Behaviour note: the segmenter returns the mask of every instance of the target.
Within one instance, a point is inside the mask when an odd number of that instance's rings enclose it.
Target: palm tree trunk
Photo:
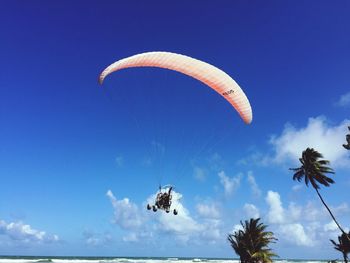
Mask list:
[[[341,231],[349,240],[350,242],[350,240],[347,234],[342,228],[337,221],[329,208],[324,201],[317,188],[315,188],[316,191],[323,204],[326,208],[330,214],[332,218],[338,227]]]
[[[343,256],[344,260],[345,263],[348,263],[347,259],[347,255],[343,252]]]

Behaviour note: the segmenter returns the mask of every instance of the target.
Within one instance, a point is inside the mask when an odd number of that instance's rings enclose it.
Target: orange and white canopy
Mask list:
[[[122,69],[136,67],[158,67],[177,71],[192,77],[204,83],[225,98],[236,110],[247,125],[252,122],[252,110],[248,99],[243,91],[235,81],[227,74],[225,72],[214,66],[205,62],[184,55],[167,52],[148,52],[139,54],[119,60],[109,66],[100,74],[99,79],[100,84],[102,84],[105,78],[111,73]]]

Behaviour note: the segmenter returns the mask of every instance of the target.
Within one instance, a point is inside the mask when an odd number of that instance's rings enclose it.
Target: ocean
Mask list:
[[[221,263],[239,263],[238,259],[209,258],[178,258],[174,257],[166,258],[158,258],[144,257],[146,258],[139,257],[135,258],[131,257],[49,257],[51,256],[44,257],[22,256],[0,256],[0,263],[160,263],[164,262],[169,263],[185,263],[198,262]],[[280,260],[273,261],[279,263],[326,263],[329,261],[325,260]]]

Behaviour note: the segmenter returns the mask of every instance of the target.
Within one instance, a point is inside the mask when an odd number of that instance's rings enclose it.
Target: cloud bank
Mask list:
[[[178,211],[178,215],[175,216],[171,213],[158,212],[154,213],[140,208],[126,197],[119,201],[109,189],[107,195],[113,207],[114,215],[112,222],[117,225],[126,232],[122,239],[125,242],[136,242],[148,240],[150,241],[156,237],[161,239],[164,234],[173,236],[177,241],[183,244],[189,241],[200,243],[201,241],[214,242],[222,238],[220,213],[213,203],[198,203],[196,207],[200,220],[194,218],[181,201],[182,195],[174,190],[172,193],[172,207]],[[143,203],[142,207],[146,207],[146,203],[153,204],[156,197],[156,193],[147,198],[146,202]]]
[[[282,132],[279,136],[273,136],[270,140],[270,144],[273,146],[274,154],[269,160],[275,163],[282,163],[287,161],[291,161],[297,163],[303,151],[308,147],[313,148],[323,154],[324,158],[330,161],[332,167],[350,167],[350,161],[349,154],[342,146],[345,141],[345,137],[350,120],[345,120],[337,125],[330,125],[324,117],[318,117],[316,118],[310,118],[306,126],[298,129],[290,124],[287,124]]]
[[[13,241],[17,241],[25,243],[51,243],[58,242],[60,238],[56,235],[51,235],[46,233],[45,231],[37,230],[33,228],[29,225],[22,222],[15,222],[7,223],[3,220],[0,220],[0,235],[3,235]]]
[[[309,201],[305,206],[301,206],[294,203],[290,202],[287,208],[283,206],[279,192],[268,191],[265,200],[268,206],[268,210],[266,218],[267,223],[271,224],[271,229],[281,241],[299,246],[310,247],[320,246],[323,241],[331,238],[335,238],[339,231],[334,222],[330,222],[330,217],[325,208],[323,208],[321,204],[315,204]],[[343,216],[349,213],[348,205],[344,203],[330,209],[339,217]]]
[[[350,105],[350,92],[347,93],[342,95],[339,99],[335,104],[336,106],[345,107],[349,107]]]
[[[224,188],[224,192],[226,197],[227,197],[231,196],[240,185],[241,177],[241,175],[240,174],[234,177],[228,177],[224,171],[220,171],[218,174],[219,178],[220,178],[220,182]]]

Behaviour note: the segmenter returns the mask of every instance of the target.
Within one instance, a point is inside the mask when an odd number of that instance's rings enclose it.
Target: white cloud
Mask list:
[[[349,207],[347,203],[341,203],[340,205],[333,207],[332,205],[330,208],[332,212],[336,215],[340,216],[341,215],[346,214],[350,211]]]
[[[113,222],[118,225],[124,229],[134,229],[140,227],[143,223],[142,217],[138,208],[136,204],[130,202],[128,198],[125,198],[121,200],[117,200],[115,196],[113,194],[111,190],[108,190],[106,194],[109,198],[111,202],[114,209],[114,218]]]
[[[141,228],[136,231],[129,231],[122,237],[122,241],[125,242],[137,243],[138,242],[146,242],[151,244],[152,243],[153,244],[155,240],[154,238],[154,234],[153,229],[154,231],[154,226],[151,224],[154,222],[148,221],[146,225],[142,228]],[[146,227],[148,226],[153,226],[150,228]]]
[[[6,223],[5,221],[1,220],[0,221],[0,235],[4,235],[11,239],[11,240],[23,242],[28,243],[26,242],[51,243],[59,241],[60,241],[58,236],[56,235],[52,235],[48,234],[44,231],[37,230],[32,228],[30,225],[22,223],[23,222],[16,222]]]
[[[139,237],[138,236],[135,232],[132,232],[128,234],[121,239],[125,242],[135,242],[139,241]]]
[[[266,198],[266,202],[268,203],[269,209],[267,216],[268,222],[272,224],[275,224],[277,235],[290,242],[291,243],[302,246],[312,246],[314,245],[312,241],[309,236],[309,233],[305,232],[303,225],[295,221],[299,220],[301,213],[301,207],[293,203],[290,203],[288,209],[284,209],[278,192],[268,191]]]
[[[289,220],[294,221],[299,220],[301,216],[302,212],[302,207],[295,204],[296,203],[291,202],[288,207],[288,211],[287,212]]]
[[[220,183],[223,185],[224,189],[225,195],[228,196],[232,195],[237,188],[239,187],[241,178],[241,175],[239,175],[235,177],[227,177],[224,171],[222,171],[218,173],[218,175],[220,179]]]
[[[219,212],[217,204],[212,203],[208,204],[200,203],[201,204],[197,204],[196,209],[198,214],[203,217],[208,218],[220,218],[220,212]]]
[[[303,210],[304,210],[304,219],[308,221],[313,221],[323,219],[326,215],[324,210],[325,209],[319,206],[316,206],[314,202],[308,201],[306,205]]]
[[[137,204],[132,203],[127,197],[121,200],[117,200],[111,191],[107,191],[107,195],[110,199],[114,209],[114,222],[129,233],[122,237],[123,242],[136,242],[155,239],[153,235],[160,235],[155,238],[161,238],[163,232],[174,237],[177,241],[186,242],[190,240],[198,243],[207,240],[204,242],[215,242],[222,238],[220,214],[214,204],[197,204],[197,210],[201,220],[199,221],[194,218],[181,202],[182,198],[181,194],[173,190],[172,193],[172,203],[171,208],[178,211],[177,216],[172,213],[166,213],[160,210],[154,213],[145,209],[138,210]],[[156,197],[156,193],[147,198],[143,205],[145,208],[147,203],[153,204]],[[95,242],[92,238],[90,242]]]
[[[204,231],[201,231],[200,236],[212,243],[214,243],[218,241],[219,240],[221,240],[224,235],[221,229],[221,220],[215,219],[208,219],[210,220],[206,220],[203,224],[203,227]]]
[[[92,232],[90,231],[84,231],[83,234],[84,240],[85,238],[85,243],[89,246],[99,246],[109,244],[112,240],[112,238],[110,234],[108,233],[101,234]]]
[[[285,212],[281,202],[279,193],[271,191],[268,191],[268,193],[266,197],[266,202],[268,203],[269,209],[267,216],[267,219],[269,223],[284,223],[285,221]]]
[[[241,224],[235,224],[233,227],[232,231],[231,232],[233,235],[236,231],[237,232],[241,230],[243,230],[243,228]]]
[[[293,223],[295,224],[290,224],[280,225],[279,228],[280,233],[282,233],[284,237],[292,243],[293,243],[300,246],[312,246],[314,245],[313,241],[305,231],[303,226],[302,225],[298,223]]]
[[[170,232],[186,240],[190,236],[200,231],[204,228],[191,217],[189,211],[184,207],[180,201],[182,197],[182,195],[173,190],[172,195],[172,207],[178,211],[178,215],[174,216],[172,213],[166,214],[168,213],[159,213],[158,222],[160,224],[159,229],[164,230],[162,231]],[[155,196],[152,196],[151,200],[154,200]]]
[[[303,150],[304,150],[308,147],[313,148],[323,154],[325,159],[330,161],[332,167],[338,166],[339,167],[343,166],[350,167],[350,158],[348,158],[349,153],[343,149],[342,145],[345,140],[345,135],[347,131],[347,126],[350,120],[345,120],[338,125],[329,125],[324,117],[319,117],[315,118],[310,118],[306,127],[298,129],[291,125],[290,124],[286,125],[280,136],[273,136],[270,141],[274,148],[275,154],[270,160],[277,163],[282,163],[289,160],[297,162],[301,155]]]
[[[258,198],[261,196],[261,191],[256,182],[252,172],[250,171],[249,170],[247,180],[251,188],[253,195]]]
[[[153,204],[156,197],[156,193],[151,195],[141,204],[136,204],[126,197],[120,200],[116,198],[112,192],[108,190],[107,194],[113,206],[114,216],[113,215],[114,223],[120,227],[123,232],[119,237],[120,241],[136,243],[141,242],[146,242],[152,246],[156,246],[156,242],[163,242],[163,238],[169,239],[169,236],[173,240],[183,245],[189,243],[198,245],[207,244],[215,244],[226,241],[221,237],[226,236],[229,222],[222,218],[220,203],[219,204],[211,200],[201,201],[195,207],[194,211],[187,208],[184,204],[182,194],[173,190],[172,203],[172,209],[176,208],[179,215],[175,215],[159,210],[155,213],[153,211],[149,211],[145,208],[147,203]],[[241,211],[249,217],[260,217],[260,210],[253,204],[246,204]],[[90,245],[97,245],[101,244],[102,235],[93,235],[85,241]],[[222,173],[222,176],[231,181],[231,178]],[[237,178],[241,178],[240,174]]]
[[[317,206],[315,203],[310,201],[304,206],[300,206],[293,202],[289,203],[288,208],[284,208],[280,195],[276,192],[268,191],[266,199],[269,208],[266,218],[272,230],[281,242],[286,241],[286,242],[300,246],[320,246],[322,242],[331,238],[335,238],[337,233],[340,233],[333,222],[329,222],[329,214],[320,202]],[[343,203],[337,206],[331,207],[331,210],[338,214],[338,216],[347,214],[349,209],[347,203]]]
[[[224,165],[224,161],[221,155],[217,153],[215,153],[209,157],[208,160],[209,165],[211,170],[213,171],[217,171],[221,170]]]
[[[345,107],[346,107],[350,106],[350,92],[347,93],[342,95],[336,103],[336,106]]]
[[[325,223],[323,227],[324,231],[337,231],[339,230],[335,222],[334,221],[330,221],[330,222],[326,224]]]
[[[303,209],[304,219],[308,221],[322,220],[330,218],[330,216],[328,212],[324,206],[320,204],[316,204],[313,202],[309,201]],[[329,205],[332,212],[335,216],[339,216],[346,215],[350,210],[347,203],[341,203],[340,205],[336,206]]]
[[[304,215],[305,213],[303,207],[291,202],[287,208],[284,208],[279,192],[268,191],[265,200],[268,205],[268,210],[265,219],[269,225],[268,230],[274,232],[274,235],[282,242],[286,242],[287,244],[291,244],[308,247],[316,245],[317,241],[314,233],[319,233],[321,229],[321,225],[316,221],[309,222],[305,224],[299,221],[304,220]],[[260,217],[259,209],[254,204],[245,204],[243,209],[247,217],[257,218]],[[233,228],[232,233],[242,229],[242,226],[237,224]]]
[[[244,211],[246,215],[246,217],[251,218],[259,218],[260,216],[258,208],[255,205],[251,204],[245,204],[243,208]]]
[[[196,180],[197,178],[197,180],[202,182],[205,181],[206,177],[206,173],[205,169],[201,168],[196,166],[195,168],[194,166],[194,176]]]
[[[87,237],[85,241],[87,245],[96,246],[98,246],[100,244],[100,240],[98,238],[94,237]]]
[[[178,209],[178,214],[175,216],[170,213],[168,214],[163,212],[158,214],[156,220],[157,224],[155,227],[160,231],[164,231],[173,235],[176,239],[182,243],[186,243],[190,240],[194,243],[199,243],[205,241],[205,242],[214,243],[218,240],[221,240],[222,236],[220,214],[215,204],[197,204],[196,209],[201,220],[197,220],[191,216],[190,212],[184,206],[181,202],[182,195],[173,190],[172,207]],[[152,196],[147,200],[151,203],[155,196]]]
[[[292,190],[296,192],[297,191],[301,190],[303,186],[302,184],[296,184],[298,185],[294,185],[292,188]]]
[[[174,190],[172,192],[172,209],[176,209],[178,213],[176,216],[172,213],[166,213],[160,210],[156,213],[150,211],[138,209],[137,205],[133,203],[127,198],[118,201],[110,190],[106,193],[114,207],[114,223],[118,225],[123,229],[129,231],[122,239],[125,242],[137,242],[141,240],[144,240],[153,236],[153,230],[157,233],[166,232],[172,235],[179,241],[186,242],[190,239],[201,234],[205,228],[204,223],[200,223],[195,220],[181,202],[182,195]],[[143,207],[145,207],[146,203],[153,204],[156,197],[156,193],[148,197]],[[213,232],[211,238],[217,234],[213,233],[217,230],[213,229],[208,232]]]
[[[267,155],[262,153],[255,149],[253,149],[253,152],[251,149],[251,154],[248,156],[237,161],[237,164],[242,165],[247,165],[251,166],[253,164],[261,166],[266,166],[270,164],[271,162],[271,157],[267,156]]]

